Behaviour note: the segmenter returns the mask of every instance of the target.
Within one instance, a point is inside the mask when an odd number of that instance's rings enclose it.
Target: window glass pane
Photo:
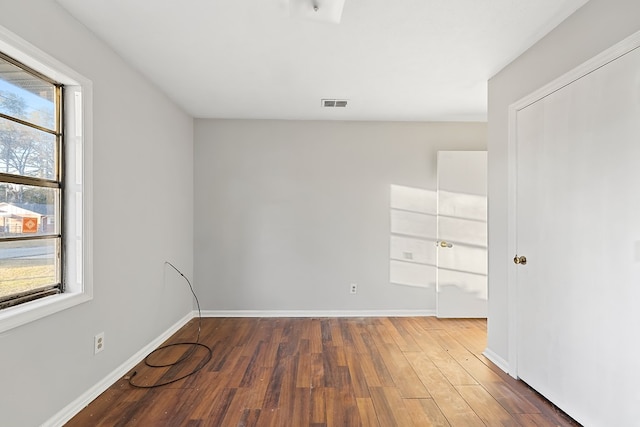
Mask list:
[[[56,136],[0,117],[0,172],[52,180],[55,179],[55,152]]]
[[[0,183],[0,238],[5,237],[29,237],[35,235],[59,235],[59,205],[58,198],[60,193],[60,189],[5,183]]]
[[[59,239],[47,239],[43,240],[0,242],[0,301],[8,296],[17,295],[40,289],[45,286],[59,283],[57,275],[57,248],[59,244]]]
[[[54,97],[56,88],[52,84],[33,76],[0,57],[0,112],[4,114],[24,120],[52,130],[54,129],[55,117]]]

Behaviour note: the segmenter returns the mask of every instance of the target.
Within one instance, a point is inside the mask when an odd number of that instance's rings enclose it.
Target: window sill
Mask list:
[[[47,297],[5,309],[0,312],[0,333],[56,313],[91,300],[92,296],[82,292],[66,293],[58,295]]]

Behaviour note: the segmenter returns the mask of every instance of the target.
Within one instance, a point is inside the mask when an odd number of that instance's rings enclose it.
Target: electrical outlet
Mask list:
[[[351,283],[350,288],[350,293],[352,294],[356,294],[357,292],[357,284],[355,283]]]
[[[104,337],[104,332],[102,332],[94,336],[94,354],[97,354],[104,350],[104,344],[105,346]]]

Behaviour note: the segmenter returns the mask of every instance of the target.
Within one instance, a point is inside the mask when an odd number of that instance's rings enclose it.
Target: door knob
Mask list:
[[[526,265],[527,261],[526,257],[524,256],[518,256],[516,255],[513,260],[514,260],[514,263],[520,265]]]
[[[453,244],[445,241],[440,241],[440,242],[436,244],[444,248],[450,248],[454,245]]]

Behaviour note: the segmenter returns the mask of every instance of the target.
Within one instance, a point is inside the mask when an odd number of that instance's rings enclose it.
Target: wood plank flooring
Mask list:
[[[438,319],[430,317],[405,318],[202,318],[201,342],[213,349],[213,357],[199,372],[187,378],[159,388],[141,389],[131,387],[125,378],[118,381],[71,420],[66,426],[216,426],[308,426],[312,427],[379,426],[575,426],[579,425],[525,385],[504,373],[481,354],[486,345],[486,321],[479,319]],[[148,385],[177,378],[197,366],[207,351],[197,347],[184,367],[150,368],[142,364],[136,367],[134,381],[139,384]],[[166,342],[171,343],[195,340],[199,319],[194,319]],[[185,346],[175,346],[153,356],[153,363],[160,364],[177,359],[189,349]]]

